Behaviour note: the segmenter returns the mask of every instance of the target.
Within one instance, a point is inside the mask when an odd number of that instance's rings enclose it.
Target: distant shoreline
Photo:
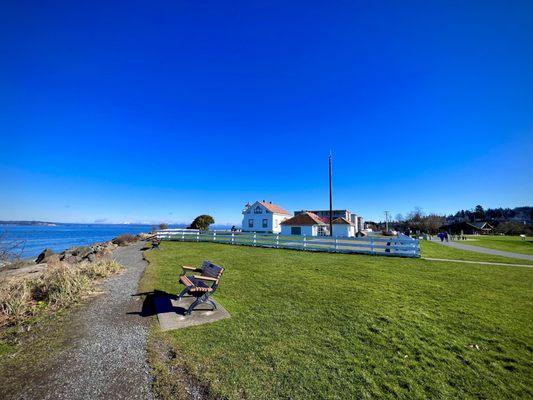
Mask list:
[[[0,225],[8,225],[29,226],[56,226],[62,224],[60,223],[53,222],[37,221],[0,221]]]
[[[42,226],[46,227],[63,226],[109,226],[111,227],[124,226],[156,227],[160,224],[152,223],[118,223],[90,222],[61,222],[39,221],[30,221],[22,220],[20,221],[0,221],[0,226]],[[233,224],[213,224],[210,229],[230,229]],[[168,223],[169,228],[186,228],[189,224],[181,223]]]

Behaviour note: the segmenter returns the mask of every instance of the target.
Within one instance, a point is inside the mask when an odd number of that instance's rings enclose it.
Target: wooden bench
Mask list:
[[[152,249],[156,249],[160,250],[160,247],[159,247],[162,240],[162,239],[155,237],[151,240],[152,248]]]
[[[217,308],[215,302],[209,298],[217,289],[222,275],[225,269],[208,261],[204,261],[201,267],[182,266],[183,270],[179,280],[185,287],[178,297],[178,301],[182,299],[185,293],[197,298],[189,307],[185,314],[190,314],[197,306],[206,302],[210,303],[213,307],[213,311]],[[187,272],[195,272],[198,274],[186,276]]]

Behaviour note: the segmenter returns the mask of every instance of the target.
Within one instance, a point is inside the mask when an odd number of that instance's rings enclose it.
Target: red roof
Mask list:
[[[277,205],[270,202],[262,201],[258,202],[270,211],[270,212],[280,214],[290,215],[290,213],[281,207]]]
[[[345,219],[346,218],[339,217],[332,221],[332,224],[340,224],[351,225],[353,224]]]
[[[281,225],[296,226],[303,226],[322,225],[326,225],[316,214],[309,212],[305,212],[288,219],[281,222]]]

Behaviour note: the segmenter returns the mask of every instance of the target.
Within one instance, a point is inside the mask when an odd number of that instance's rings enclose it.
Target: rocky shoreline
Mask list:
[[[50,265],[60,263],[65,263],[73,266],[80,263],[87,262],[94,262],[106,259],[111,259],[113,251],[120,246],[126,246],[135,242],[149,239],[153,237],[153,234],[142,233],[135,235],[125,234],[108,241],[96,243],[88,246],[75,246],[56,254],[52,249],[45,249],[39,254],[35,260],[18,260],[12,263],[4,265],[0,265],[0,281],[22,275],[30,274],[32,275],[41,273]]]

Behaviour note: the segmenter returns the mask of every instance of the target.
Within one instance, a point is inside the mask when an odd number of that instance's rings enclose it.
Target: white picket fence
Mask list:
[[[329,237],[287,236],[272,234],[245,233],[225,231],[215,231],[201,232],[197,230],[177,229],[169,229],[156,232],[158,238],[165,240],[196,242],[212,242],[236,245],[243,245],[263,247],[295,249],[299,250],[347,253],[358,253],[389,256],[412,257],[420,257],[419,241],[404,235],[397,237],[385,237],[369,236],[362,238],[333,238]]]

